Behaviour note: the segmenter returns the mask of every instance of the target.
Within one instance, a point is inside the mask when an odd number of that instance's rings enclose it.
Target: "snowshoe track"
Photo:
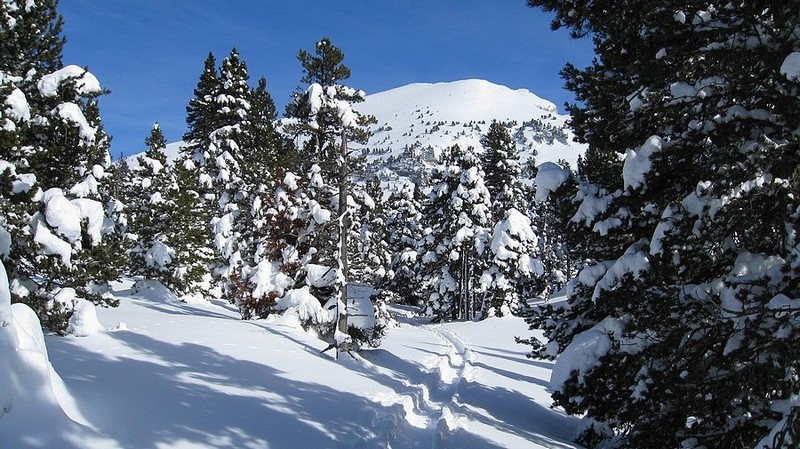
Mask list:
[[[375,398],[385,407],[374,412],[372,423],[381,447],[394,447],[396,442],[402,448],[402,441],[405,426],[407,430],[413,428],[430,434],[432,448],[448,448],[448,441],[452,434],[465,426],[465,421],[459,412],[463,407],[459,400],[459,391],[464,380],[468,382],[474,379],[476,356],[464,338],[456,332],[442,325],[422,327],[421,328],[434,335],[441,344],[440,354],[423,362],[423,369],[410,381],[402,381],[403,388],[392,394]]]

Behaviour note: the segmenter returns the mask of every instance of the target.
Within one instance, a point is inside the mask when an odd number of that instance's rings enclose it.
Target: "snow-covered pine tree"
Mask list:
[[[386,211],[386,223],[384,236],[391,258],[391,267],[389,275],[384,287],[399,297],[401,302],[413,305],[421,305],[425,302],[417,286],[421,260],[418,251],[419,245],[422,235],[423,217],[422,213],[424,197],[417,185],[407,180],[392,187],[385,207]]]
[[[187,189],[197,192],[201,200],[207,203],[209,239],[217,255],[210,268],[214,278],[214,289],[216,294],[229,296],[232,286],[231,275],[241,270],[248,239],[241,234],[252,228],[242,215],[243,208],[250,214],[252,187],[243,180],[241,165],[247,156],[254,156],[252,146],[251,123],[249,119],[251,91],[248,82],[249,76],[246,66],[235,47],[223,61],[219,70],[214,67],[215,58],[212,53],[207,57],[193,98],[187,108],[187,124],[189,128],[184,137],[188,146],[182,150],[183,157],[179,164],[184,169],[195,167],[197,178]],[[256,163],[248,160],[247,167],[255,171]]]
[[[103,92],[97,79],[86,70],[76,66],[63,67],[61,53],[65,39],[60,35],[62,20],[53,1],[31,2],[8,1],[0,4],[0,89],[3,95],[5,130],[1,157],[7,172],[3,195],[3,226],[11,235],[8,265],[14,288],[14,300],[27,302],[39,315],[45,325],[58,332],[64,332],[74,304],[61,304],[56,297],[60,289],[75,289],[80,297],[102,304],[115,305],[114,299],[107,294],[107,282],[117,278],[123,265],[118,221],[119,204],[110,194],[108,139],[101,125],[97,99]]]
[[[206,151],[206,155],[201,164],[201,177],[205,177],[211,181],[212,192],[216,195],[216,204],[212,205],[212,218],[211,223],[214,234],[214,244],[219,256],[213,270],[214,276],[224,295],[229,296],[231,284],[230,279],[231,274],[240,270],[247,245],[246,238],[242,233],[251,228],[242,215],[243,209],[247,209],[251,186],[247,185],[242,177],[245,152],[252,144],[249,115],[250,109],[250,89],[248,84],[249,76],[245,62],[240,57],[235,47],[223,61],[219,71],[220,91],[214,102],[217,109],[214,113],[219,119],[218,128],[211,132],[209,146]]]
[[[166,244],[171,226],[170,220],[175,187],[174,171],[167,164],[167,157],[165,153],[166,141],[159,125],[155,123],[145,141],[147,148],[145,154],[137,158],[137,165],[132,171],[132,176],[127,199],[128,232],[135,234],[136,244],[129,253],[128,270],[130,274],[140,275],[150,279],[156,279],[167,285],[172,284],[173,271],[171,265],[176,252]]]
[[[554,27],[567,26],[575,36],[593,35],[597,57],[592,66],[582,70],[569,66],[562,72],[581,103],[570,108],[576,136],[589,144],[575,221],[586,225],[586,232],[605,238],[588,240],[582,256],[594,260],[571,284],[568,304],[539,320],[551,342],[533,349],[536,357],[558,357],[551,381],[556,405],[599,422],[582,435],[582,443],[607,447],[690,448],[791,448],[800,444],[800,407],[797,403],[800,337],[800,253],[797,249],[800,134],[800,10],[795,2],[709,4],[704,1],[616,3],[589,1],[532,0],[528,3],[556,13]]]
[[[284,129],[299,142],[301,159],[319,169],[319,174],[311,173],[309,187],[317,190],[316,196],[309,195],[318,202],[321,207],[336,211],[333,220],[314,236],[315,261],[338,271],[337,299],[338,321],[335,339],[337,345],[347,340],[347,323],[344,302],[349,273],[348,260],[348,239],[352,225],[352,218],[348,213],[348,205],[351,199],[351,177],[354,163],[349,144],[354,143],[366,144],[369,137],[368,125],[375,122],[375,118],[358,112],[353,105],[364,100],[366,93],[338,83],[350,77],[350,69],[343,64],[344,54],[326,37],[315,44],[315,55],[301,49],[298,56],[305,73],[301,81],[310,85],[305,91],[293,93],[293,100],[286,108],[286,116],[295,120]]]
[[[173,224],[167,234],[167,245],[175,251],[175,257],[172,262],[173,278],[169,287],[181,296],[207,295],[211,288],[210,275],[214,258],[214,240],[210,223],[217,204],[212,179],[203,169],[211,156],[207,149],[211,146],[211,133],[221,127],[216,101],[221,92],[221,83],[214,55],[210,52],[204,62],[204,67],[187,108],[187,131],[182,138],[187,145],[181,147],[173,166],[177,188],[171,201],[172,205],[169,222]]]
[[[576,176],[566,162],[562,165],[546,161],[536,171],[534,178],[536,193],[530,202],[535,203],[531,208],[537,211],[536,225],[539,236],[539,253],[544,269],[545,282],[542,296],[547,297],[552,293],[562,290],[566,284],[576,273],[581,245],[581,239],[587,235],[580,225],[571,221],[577,211],[577,204],[572,203],[577,191]]]
[[[354,202],[352,209],[353,223],[349,240],[351,243],[349,251],[350,255],[351,274],[354,281],[369,283],[377,288],[383,284],[390,265],[391,259],[387,244],[384,240],[386,221],[386,208],[382,201],[383,192],[380,184],[380,180],[376,175],[367,180],[364,186],[356,186],[353,192]]]
[[[484,296],[482,311],[484,316],[500,316],[520,312],[526,308],[527,301],[541,295],[545,290],[544,266],[539,256],[540,249],[538,233],[529,217],[522,212],[513,207],[505,211],[502,218],[495,223],[492,232],[492,239],[486,252],[488,259],[481,280]]]
[[[480,141],[484,151],[481,157],[482,168],[485,174],[485,184],[492,200],[492,211],[494,220],[501,220],[507,211],[513,208],[523,213],[527,213],[527,196],[523,185],[520,179],[521,169],[518,152],[514,141],[504,125],[496,121],[492,121],[487,132]]]
[[[210,203],[203,195],[206,187],[200,184],[199,171],[193,160],[185,155],[178,155],[171,168],[175,178],[175,183],[167,200],[170,226],[165,230],[165,245],[174,251],[174,256],[170,262],[171,274],[166,280],[166,285],[180,297],[207,296],[211,287],[211,273],[210,268],[215,256],[209,228],[210,213]]]
[[[491,224],[491,203],[488,191],[483,182],[483,173],[480,168],[480,161],[473,147],[462,147],[457,144],[442,151],[441,162],[435,169],[435,180],[426,209],[422,236],[424,284],[429,292],[426,312],[439,320],[471,319],[482,315],[483,291],[478,281],[486,267],[485,259]]]
[[[538,244],[539,240],[536,224],[539,220],[538,214],[534,207],[529,208],[525,188],[520,179],[521,169],[516,145],[506,127],[494,120],[481,140],[484,151],[481,157],[482,166],[485,173],[485,183],[492,201],[493,238],[490,247],[491,251],[486,253],[486,268],[482,276],[484,287],[484,313],[501,314],[519,311],[527,299],[542,293],[544,282]]]

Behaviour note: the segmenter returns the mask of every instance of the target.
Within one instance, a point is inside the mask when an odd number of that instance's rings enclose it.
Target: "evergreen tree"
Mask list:
[[[216,109],[211,113],[219,119],[218,127],[210,135],[210,143],[200,167],[202,176],[210,180],[212,191],[216,198],[216,204],[212,206],[212,224],[215,247],[219,255],[219,260],[215,263],[214,274],[224,293],[228,293],[230,286],[230,275],[241,268],[246,251],[247,237],[242,234],[250,229],[249,222],[243,214],[248,212],[247,205],[251,186],[247,185],[242,177],[245,161],[244,154],[252,144],[252,137],[249,133],[250,89],[247,83],[249,78],[245,62],[240,57],[235,47],[223,61],[220,70],[220,93],[215,99]]]
[[[390,275],[385,285],[388,290],[394,293],[405,303],[413,305],[422,305],[423,299],[417,286],[417,277],[420,270],[420,258],[418,252],[418,245],[422,236],[423,217],[422,212],[424,198],[418,186],[407,180],[401,184],[395,185],[391,191],[386,206],[386,224],[384,237],[391,257],[391,266]]]
[[[730,3],[720,7],[699,1],[630,3],[610,9],[608,2],[532,0],[528,3],[556,13],[554,27],[567,26],[575,36],[592,34],[598,58],[584,70],[569,66],[562,72],[581,103],[571,106],[572,124],[579,138],[589,145],[575,199],[579,205],[573,220],[586,226],[585,232],[595,235],[580,252],[590,263],[570,285],[567,307],[543,309],[532,323],[545,328],[550,344],[534,344],[534,355],[551,358],[561,353],[553,378],[555,404],[599,422],[582,435],[580,441],[590,446],[667,448],[796,447],[800,439],[800,409],[797,405],[799,286],[797,241],[800,108],[798,74],[789,61],[800,53],[800,11],[794,3]],[[608,427],[617,435],[596,431]]]
[[[422,258],[424,265],[424,283],[430,293],[427,306],[428,312],[440,320],[472,319],[484,312],[478,311],[483,301],[475,295],[483,292],[478,282],[484,268],[485,252],[491,224],[491,204],[488,191],[483,182],[483,173],[480,169],[480,162],[472,147],[464,148],[454,145],[443,152],[441,164],[436,168],[436,180],[426,210],[422,246],[425,252]]]
[[[286,167],[292,162],[285,150],[286,146],[281,135],[277,130],[275,124],[277,117],[276,107],[272,98],[267,89],[266,79],[262,77],[258,81],[257,87],[250,92],[250,107],[248,117],[248,132],[251,140],[249,145],[242,149],[242,160],[241,165],[243,181],[252,186],[269,181],[273,173],[274,168],[279,165]]]
[[[210,137],[212,132],[219,128],[219,121],[217,116],[216,99],[220,93],[221,85],[216,65],[216,59],[210,51],[204,63],[204,67],[194,92],[194,96],[187,107],[187,131],[182,138],[188,145],[190,154],[200,149],[200,155],[210,144]]]
[[[351,105],[364,101],[364,92],[339,84],[350,77],[350,69],[343,64],[344,53],[326,37],[315,44],[315,56],[304,50],[300,50],[298,56],[304,71],[301,81],[309,85],[308,90],[293,93],[293,101],[286,105],[285,117],[297,119],[297,123],[288,125],[286,129],[291,136],[304,138],[301,147],[301,155],[308,165],[317,164],[323,169],[324,176],[331,178],[339,175],[339,167],[335,162],[340,151],[340,138],[344,129],[349,142],[365,144],[369,137],[366,126],[376,120],[372,117],[363,115],[352,109],[343,112],[338,107],[340,100]]]
[[[2,225],[10,234],[12,244],[7,261],[14,289],[14,300],[26,302],[37,312],[45,325],[58,332],[65,332],[74,304],[58,302],[61,289],[74,289],[79,296],[99,304],[115,305],[115,300],[108,294],[108,282],[118,277],[122,266],[120,204],[112,195],[110,167],[109,140],[102,127],[97,99],[103,92],[97,79],[85,69],[75,66],[63,67],[61,60],[64,39],[60,35],[62,20],[53,1],[23,2],[9,1],[1,4],[0,33],[0,92],[5,110],[2,155],[5,180],[2,193]]]
[[[535,223],[540,220],[534,207],[529,208],[524,187],[520,180],[521,170],[516,145],[506,127],[493,120],[487,133],[481,140],[484,151],[482,158],[486,186],[492,199],[493,233],[491,253],[487,253],[487,266],[482,279],[486,289],[483,310],[494,315],[520,311],[527,299],[543,292],[542,266],[539,257],[539,230]]]
[[[363,188],[354,188],[355,205],[352,209],[353,222],[350,239],[351,246],[349,250],[351,262],[351,271],[353,280],[366,283],[376,287],[380,286],[384,281],[391,262],[391,256],[388,250],[388,245],[384,240],[386,224],[386,208],[381,200],[383,194],[378,177],[372,176]]]
[[[175,252],[170,265],[172,274],[167,278],[167,286],[180,297],[203,296],[208,295],[211,287],[211,266],[215,255],[210,238],[209,225],[210,203],[202,194],[206,187],[200,184],[199,171],[193,160],[184,154],[179,156],[172,166],[175,178],[174,187],[166,205],[170,212],[168,220],[170,224],[165,233],[164,244]]]
[[[484,150],[481,160],[483,169],[485,173],[485,184],[492,199],[492,205],[493,215],[496,220],[501,220],[507,211],[513,208],[524,213],[526,212],[527,204],[524,188],[520,180],[521,169],[516,145],[506,127],[494,120],[490,125],[488,132],[480,139]]]
[[[285,128],[291,135],[300,140],[300,155],[312,168],[308,187],[312,189],[309,195],[323,209],[336,211],[333,219],[314,234],[315,261],[335,269],[338,275],[336,300],[334,304],[337,314],[332,347],[349,347],[351,340],[348,336],[346,308],[346,287],[349,277],[348,239],[353,228],[352,213],[348,208],[352,197],[351,176],[355,167],[350,148],[351,143],[366,144],[370,134],[367,126],[375,121],[374,117],[361,114],[352,105],[364,100],[365,93],[337,83],[350,77],[350,69],[343,65],[344,54],[325,37],[315,45],[315,56],[301,49],[298,56],[304,70],[302,81],[311,85],[303,92],[293,94],[293,101],[286,107],[286,117],[297,119]]]
[[[165,285],[173,284],[171,263],[175,256],[174,250],[166,244],[167,236],[170,231],[171,202],[175,194],[175,184],[174,173],[167,165],[167,158],[164,152],[166,141],[159,125],[155,124],[145,142],[148,148],[144,155],[138,157],[136,167],[133,171],[129,189],[130,198],[126,201],[129,221],[128,231],[136,236],[136,246],[131,250],[128,264],[130,273],[161,281]]]

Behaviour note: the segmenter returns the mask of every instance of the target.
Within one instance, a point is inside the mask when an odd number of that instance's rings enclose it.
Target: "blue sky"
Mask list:
[[[235,46],[248,65],[252,85],[263,75],[280,113],[292,92],[299,87],[302,69],[296,58],[299,49],[313,50],[314,43],[325,35],[344,52],[353,76],[345,84],[373,93],[415,82],[436,82],[478,78],[515,88],[526,88],[557,104],[562,112],[564,101],[574,101],[571,93],[565,90],[558,72],[567,61],[581,67],[591,63],[592,49],[590,40],[571,40],[564,31],[550,31],[551,16],[528,6],[522,0],[126,0],[60,0],[59,9],[64,18],[67,41],[63,63],[87,66],[112,93],[101,99],[101,112],[107,132],[113,136],[112,156],[139,152],[153,122],[159,122],[168,141],[179,140],[185,130],[185,111],[209,50],[221,61]]]

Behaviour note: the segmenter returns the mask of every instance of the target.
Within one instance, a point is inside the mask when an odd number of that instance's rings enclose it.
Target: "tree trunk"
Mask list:
[[[338,331],[346,335],[348,334],[347,299],[347,285],[349,277],[349,267],[348,260],[347,243],[349,224],[347,213],[347,199],[348,195],[347,182],[348,171],[347,142],[346,130],[343,128],[342,133],[340,170],[339,177],[339,205],[338,209],[339,223],[339,237],[340,242],[339,253],[339,287],[340,307],[344,306],[345,310],[337,310],[337,327]],[[349,348],[342,348],[348,351]]]

